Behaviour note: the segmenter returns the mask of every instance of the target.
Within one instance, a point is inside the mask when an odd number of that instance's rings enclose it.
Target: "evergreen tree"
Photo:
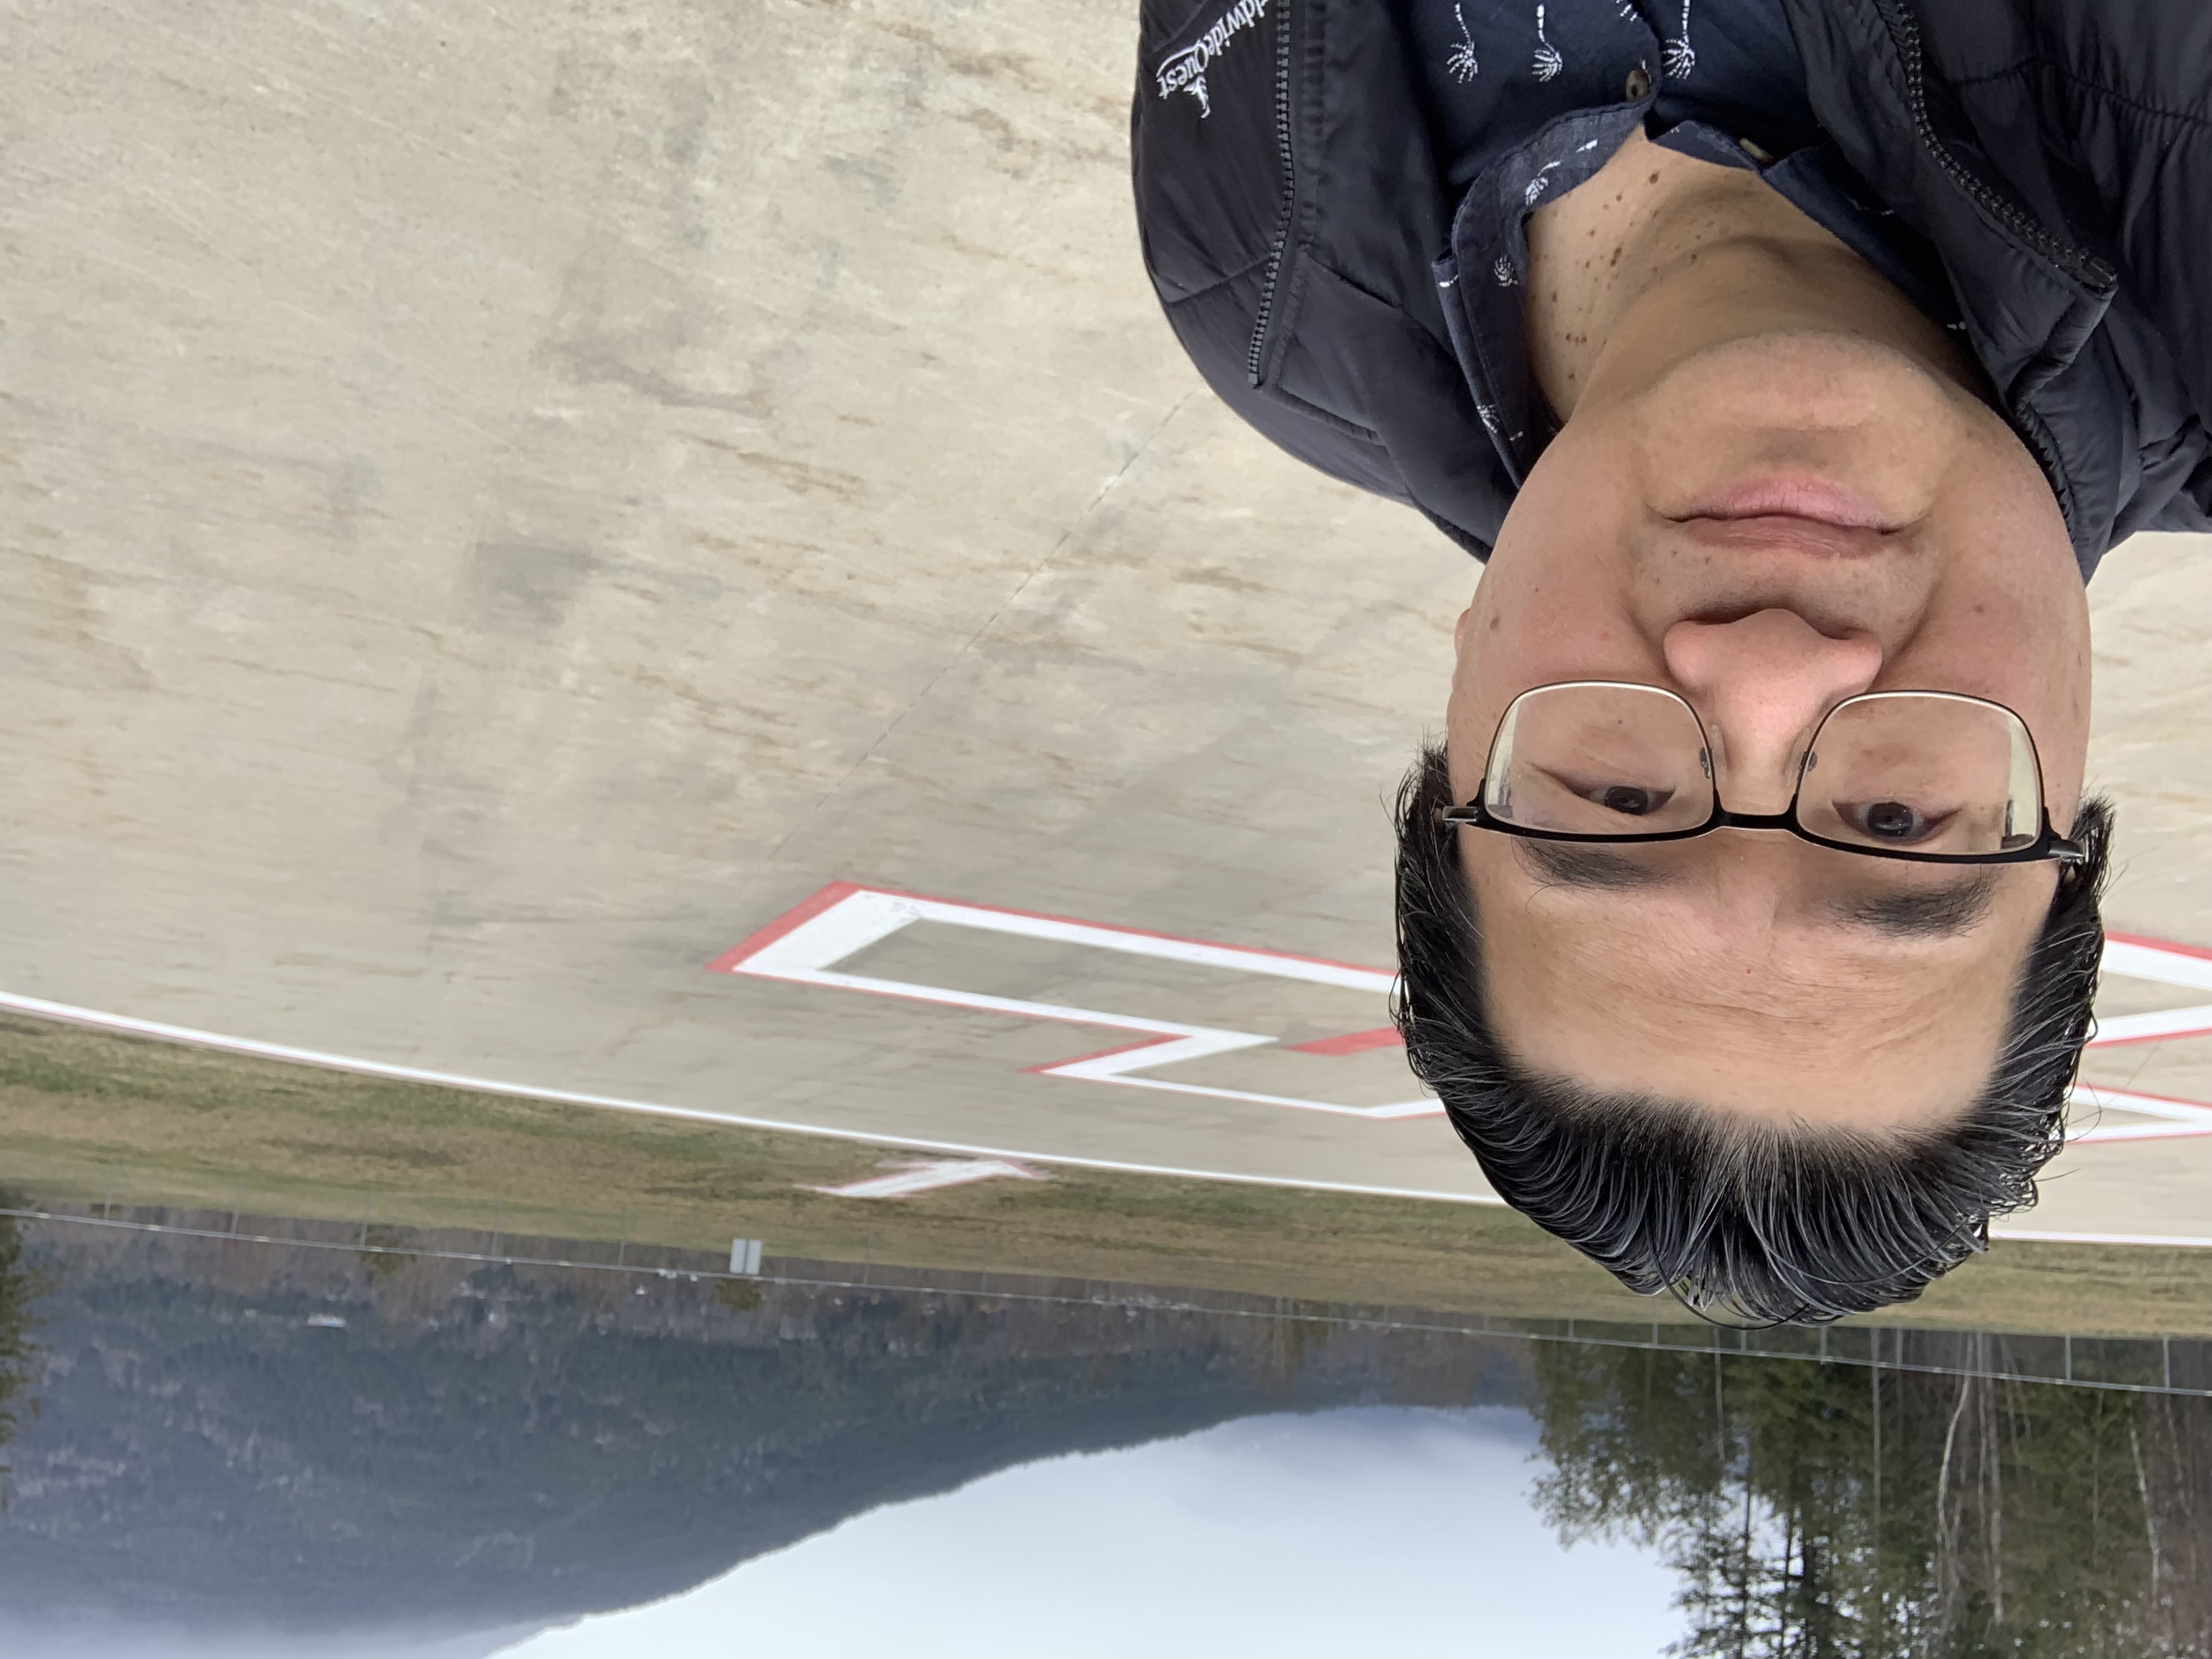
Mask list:
[[[2212,1539],[2212,1401],[1967,1376],[1930,1374],[1751,1357],[1545,1344],[1536,1352],[1537,1414],[1552,1471],[1538,1484],[1539,1503],[1565,1540],[1611,1536],[1662,1551],[1680,1574],[1687,1630],[1673,1651],[1688,1659],[1939,1659],[1998,1653],[2043,1658],[2212,1656],[2212,1595],[2203,1589]]]
[[[30,1337],[35,1322],[32,1304],[44,1288],[43,1282],[24,1259],[24,1247],[19,1223],[13,1215],[0,1214],[0,1452],[14,1438],[21,1413],[36,1413],[35,1400],[19,1407],[18,1399],[34,1385],[38,1374],[38,1352]],[[0,1191],[0,1211],[24,1207],[14,1196]],[[0,1461],[0,1507],[5,1507],[7,1464]]]

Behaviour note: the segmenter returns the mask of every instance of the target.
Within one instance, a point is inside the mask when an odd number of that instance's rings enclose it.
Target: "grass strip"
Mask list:
[[[45,1199],[228,1209],[385,1226],[456,1228],[725,1251],[734,1237],[762,1238],[771,1254],[932,1267],[1104,1278],[1289,1297],[1633,1323],[1678,1311],[1625,1293],[1608,1276],[1510,1210],[1044,1166],[1048,1181],[991,1180],[892,1200],[852,1200],[806,1190],[857,1181],[917,1155],[857,1142],[644,1116],[376,1078],[227,1054],[8,1014],[0,1016],[0,1181]],[[2212,1334],[2212,1252],[2001,1243],[1913,1304],[1878,1315],[1879,1322],[2076,1334]]]

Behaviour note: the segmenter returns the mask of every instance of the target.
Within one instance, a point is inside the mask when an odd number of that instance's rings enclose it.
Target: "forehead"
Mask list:
[[[1767,1119],[1880,1129],[1934,1121],[1966,1107],[1993,1066],[2008,1012],[2018,967],[2048,900],[2047,882],[2033,871],[2006,871],[1980,919],[1961,933],[1899,939],[1838,917],[1789,837],[1714,837],[1679,880],[1656,887],[1583,888],[1546,881],[1508,837],[1462,831],[1462,851],[1483,925],[1483,993],[1501,1041],[1525,1063],[1611,1093],[1647,1093]],[[1900,866],[1826,854],[1879,871]]]

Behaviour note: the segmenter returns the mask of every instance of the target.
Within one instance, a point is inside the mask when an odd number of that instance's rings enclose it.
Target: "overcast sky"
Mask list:
[[[1257,1417],[1127,1450],[1052,1459],[994,1474],[944,1496],[878,1509],[665,1601],[543,1633],[507,1650],[501,1659],[805,1659],[951,1656],[1046,1659],[1372,1654],[1628,1659],[1656,1655],[1681,1632],[1672,1574],[1632,1548],[1585,1543],[1564,1551],[1528,1504],[1534,1429],[1519,1411],[1368,1409]]]

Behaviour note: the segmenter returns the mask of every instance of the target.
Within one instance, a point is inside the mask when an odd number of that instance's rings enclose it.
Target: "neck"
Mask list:
[[[1754,336],[1803,330],[1856,332],[1894,349],[1986,400],[1980,368],[1960,346],[1856,255],[1751,172],[1706,163],[1650,143],[1637,131],[1602,170],[1580,187],[1540,206],[1528,221],[1528,347],[1537,380],[1562,422],[1587,401],[1632,396],[1694,355]]]

